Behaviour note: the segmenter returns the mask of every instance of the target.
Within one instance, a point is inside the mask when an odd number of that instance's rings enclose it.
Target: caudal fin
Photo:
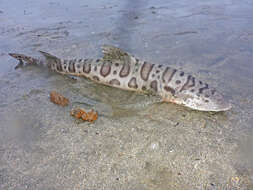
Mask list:
[[[10,53],[9,54],[9,55],[16,59],[20,61],[20,63],[27,62],[25,63],[32,64],[36,64],[38,63],[38,59],[33,58],[29,56],[23,55],[25,54]]]

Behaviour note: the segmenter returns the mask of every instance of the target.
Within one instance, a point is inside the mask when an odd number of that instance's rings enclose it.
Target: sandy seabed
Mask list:
[[[51,0],[37,1],[21,0],[2,0],[0,8],[0,169],[0,189],[50,190],[67,189],[83,190],[120,189],[145,190],[204,189],[213,190],[220,189],[235,190],[240,189],[253,190],[253,142],[252,138],[253,132],[253,71],[252,67],[253,53],[253,3],[249,0],[216,0],[212,1],[190,0],[165,1],[159,0],[122,1],[118,0],[81,1]],[[39,57],[38,50],[42,50],[63,58],[82,58],[103,56],[99,47],[103,44],[113,44],[142,59],[184,70],[207,82],[223,93],[233,106],[232,110],[216,114],[194,111],[172,104],[149,104],[151,97],[96,84],[86,79],[74,79],[50,72],[45,68],[30,66],[14,70],[17,62],[8,56],[8,52],[18,52]],[[100,115],[95,123],[77,122],[70,114],[70,110],[78,105],[86,109],[95,108]],[[54,89],[70,99],[71,104],[63,108],[50,102],[49,94]]]

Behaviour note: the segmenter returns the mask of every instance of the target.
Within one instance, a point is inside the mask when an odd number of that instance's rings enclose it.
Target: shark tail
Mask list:
[[[24,61],[25,62],[29,64],[35,64],[39,63],[39,60],[35,58],[28,56],[27,56],[23,54],[13,53],[9,53],[10,56],[20,61],[20,62],[22,65]]]
[[[53,68],[58,67],[56,68],[60,67],[60,59],[55,56],[52,55],[48,53],[42,51],[38,51],[44,56],[45,59],[30,57],[32,56],[27,56],[23,54],[13,53],[9,53],[10,56],[18,60],[19,60],[19,62],[18,66],[15,67],[17,68],[22,67],[24,64],[25,63],[29,65],[34,64],[32,65],[48,66],[50,69],[55,70],[57,71],[58,70]]]

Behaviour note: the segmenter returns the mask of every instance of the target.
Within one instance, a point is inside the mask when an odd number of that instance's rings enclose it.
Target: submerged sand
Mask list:
[[[166,2],[160,0],[138,1],[64,1],[56,0],[34,1],[2,0],[0,10],[0,66],[0,189],[37,189],[41,190],[72,189],[80,190],[107,189],[165,190],[170,189],[253,189],[253,157],[252,153],[253,95],[253,71],[252,67],[253,53],[253,3],[249,0],[236,1],[232,0],[205,2],[198,0],[183,0]],[[74,79],[50,72],[45,68],[31,66],[13,70],[17,62],[8,56],[8,52],[18,52],[38,56],[38,50],[46,51],[63,58],[80,58],[101,56],[100,47],[103,43],[116,45],[145,60],[174,67],[190,73],[220,90],[233,106],[232,110],[215,114],[195,111],[172,104],[152,104],[149,96],[138,94],[96,84],[86,79]],[[77,122],[70,114],[70,109],[80,107],[87,109],[95,108],[100,115],[95,123]],[[70,99],[71,104],[66,107],[60,107],[50,102],[49,94],[53,89]]]

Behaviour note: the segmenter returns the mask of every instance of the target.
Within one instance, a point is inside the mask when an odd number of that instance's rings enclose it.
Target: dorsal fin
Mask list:
[[[131,63],[131,58],[134,56],[132,56],[128,53],[122,50],[121,49],[114,46],[108,45],[104,45],[100,48],[102,48],[102,51],[104,55],[103,58],[103,60],[108,61],[112,61],[110,62],[117,61],[118,61],[123,64],[126,63]]]

